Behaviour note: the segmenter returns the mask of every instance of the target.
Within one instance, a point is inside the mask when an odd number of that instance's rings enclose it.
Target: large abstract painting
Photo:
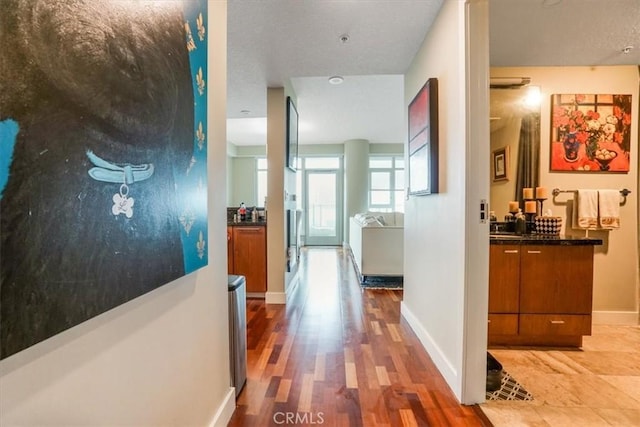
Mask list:
[[[5,358],[69,328],[207,265],[207,120],[207,42],[207,0],[161,1],[90,0],[0,0],[0,191],[0,358]]]
[[[430,78],[411,101],[408,108],[408,135],[409,175],[409,195],[424,195],[439,193],[439,161],[438,150],[439,146],[438,127],[438,82],[436,78]]]

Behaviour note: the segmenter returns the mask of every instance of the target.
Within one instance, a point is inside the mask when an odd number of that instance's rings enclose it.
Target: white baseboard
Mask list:
[[[232,416],[236,406],[235,393],[235,387],[230,387],[222,403],[219,407],[214,416],[212,420],[209,424],[209,427],[226,427],[228,424]]]
[[[284,292],[273,292],[267,291],[265,295],[265,303],[268,304],[286,304],[286,293]]]
[[[592,323],[602,325],[623,325],[634,326],[639,324],[640,317],[639,312],[623,311],[593,311],[592,316]]]
[[[401,313],[419,339],[425,349],[451,389],[459,400],[461,399],[460,392],[460,386],[461,382],[457,371],[427,331],[403,301],[401,304]]]

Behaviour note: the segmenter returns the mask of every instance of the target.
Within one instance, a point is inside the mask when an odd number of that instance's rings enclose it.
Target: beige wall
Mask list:
[[[226,37],[226,3],[211,1],[209,5],[209,72],[207,86],[215,96],[210,96],[208,113],[209,229],[208,242],[210,257],[208,266],[157,289],[23,351],[0,362],[0,426],[43,426],[154,425],[225,425],[234,407],[233,393],[229,386],[227,283],[225,256],[217,256],[225,253],[225,182]]]
[[[621,226],[620,230],[589,232],[589,236],[602,238],[605,245],[596,247],[594,263],[594,289],[593,306],[595,323],[638,323],[638,292],[639,286],[638,269],[638,123],[639,71],[637,66],[610,66],[606,67],[548,67],[492,68],[491,75],[496,77],[505,76],[531,76],[531,84],[541,86],[541,165],[540,182],[542,186],[567,190],[582,188],[607,189],[619,189],[626,188],[632,191],[625,206],[621,207]],[[625,174],[571,173],[549,172],[550,157],[551,95],[563,93],[632,94],[632,115],[630,172]],[[563,194],[557,197],[557,203],[548,200],[545,204],[553,213],[564,217],[566,226],[568,207],[565,202],[573,197],[568,194]],[[584,231],[564,230],[567,234],[585,235]]]

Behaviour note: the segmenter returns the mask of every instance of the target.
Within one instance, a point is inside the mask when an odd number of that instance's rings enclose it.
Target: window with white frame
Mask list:
[[[373,156],[369,158],[369,210],[373,211],[390,212],[394,211],[399,212],[404,212],[404,157],[400,156]]]
[[[267,158],[256,158],[256,189],[257,193],[256,204],[257,207],[264,207],[265,200],[267,195]]]

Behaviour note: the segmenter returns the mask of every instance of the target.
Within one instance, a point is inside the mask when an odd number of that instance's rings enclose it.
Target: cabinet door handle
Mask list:
[[[565,321],[561,320],[551,320],[550,323],[553,324],[565,324]]]
[[[244,227],[240,230],[237,231],[242,232],[258,232],[262,229],[258,227]]]
[[[509,254],[514,254],[520,252],[517,250],[504,250],[504,253]]]
[[[541,251],[539,250],[528,250],[527,253],[532,254],[541,254]]]

